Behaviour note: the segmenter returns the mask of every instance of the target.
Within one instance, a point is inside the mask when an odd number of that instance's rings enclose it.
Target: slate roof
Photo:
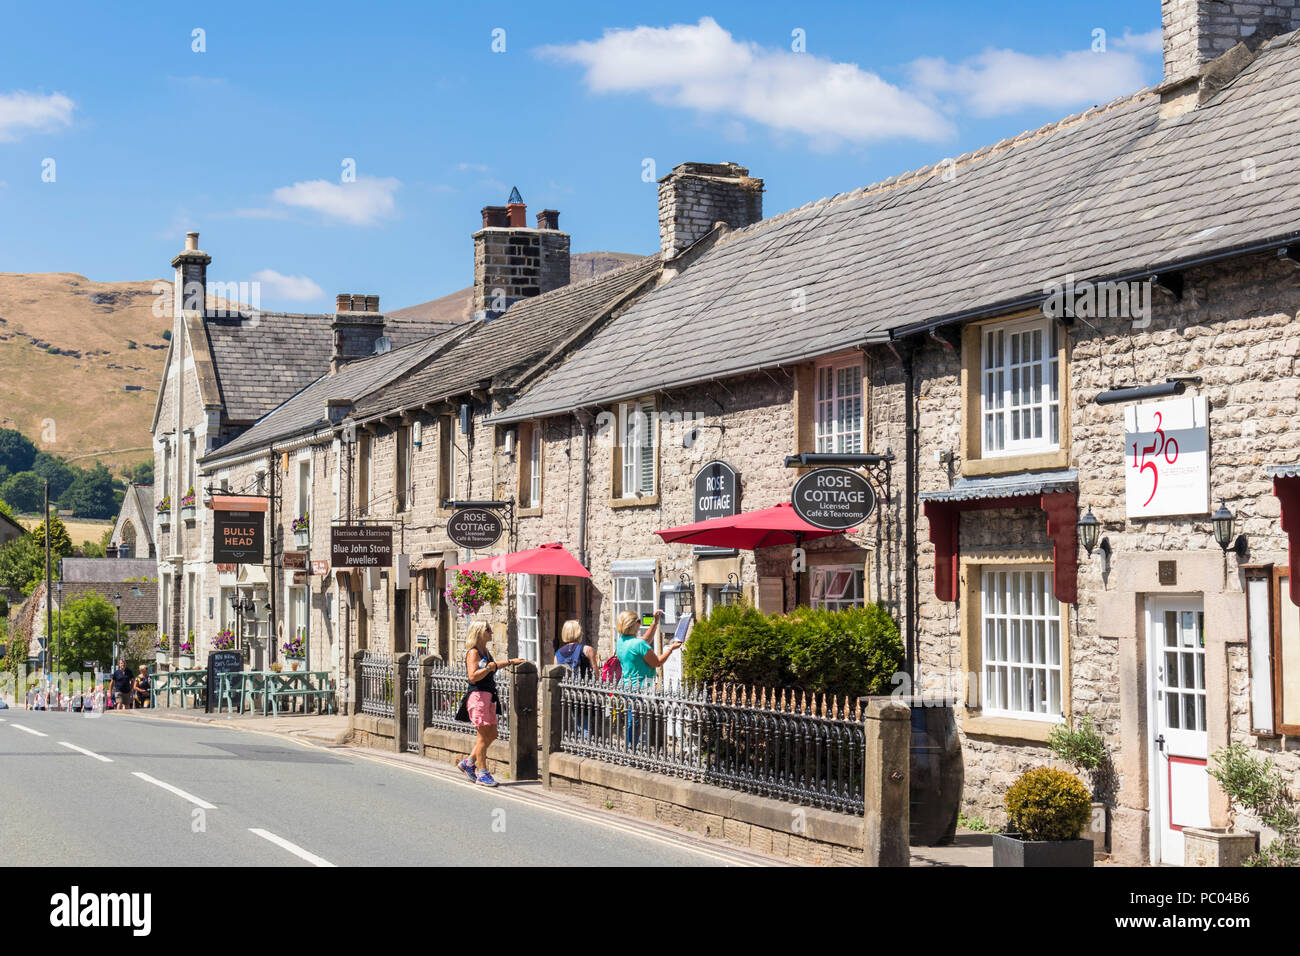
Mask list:
[[[322,375],[328,368],[332,349],[331,314],[259,313],[255,318],[245,313],[237,317],[207,317],[204,321],[220,391],[229,420],[236,422],[255,422]],[[395,348],[447,331],[457,323],[385,317],[385,334],[392,339]]]
[[[354,415],[358,420],[459,394],[487,383],[496,386],[512,383],[517,376],[561,346],[582,329],[596,321],[658,275],[660,258],[657,254],[583,282],[567,285],[540,296],[515,302],[501,318],[477,322],[447,350],[356,404]]]
[[[125,626],[156,625],[158,610],[158,582],[154,581],[125,583],[99,582],[65,582],[62,591],[64,605],[87,593],[96,593],[111,605],[115,594],[121,594],[121,623]]]
[[[142,578],[158,578],[158,564],[156,559],[136,558],[75,558],[69,557],[63,559],[61,566],[63,580],[66,588],[70,582],[88,582],[133,583]]]
[[[326,399],[344,398],[356,401],[435,353],[466,331],[467,327],[444,335],[427,337],[389,352],[347,362],[335,373],[316,377],[294,395],[244,432],[212,453],[205,461],[215,461],[245,451],[264,447],[276,441],[316,430],[328,423]]]
[[[624,399],[671,387],[806,360],[864,343],[881,342],[907,328],[964,318],[979,310],[1037,304],[1049,283],[1073,275],[1080,280],[1139,274],[1272,239],[1290,238],[1300,227],[1300,32],[1272,39],[1231,83],[1195,111],[1161,121],[1159,93],[1148,89],[959,158],[801,207],[727,235],[678,276],[646,295],[559,366],[527,388],[497,421],[516,421]],[[1242,175],[1245,158],[1255,163],[1253,182]],[[656,361],[671,342],[672,361]],[[805,309],[791,308],[801,291]]]

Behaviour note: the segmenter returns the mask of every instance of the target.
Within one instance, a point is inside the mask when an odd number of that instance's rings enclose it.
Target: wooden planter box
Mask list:
[[[1092,840],[1082,839],[1063,841],[1028,841],[1004,834],[992,834],[993,859],[995,867],[1093,867],[1094,845]]]
[[[1229,867],[1242,866],[1246,860],[1256,852],[1257,834],[1246,831],[1229,831],[1225,828],[1183,828],[1185,866],[1214,867]]]

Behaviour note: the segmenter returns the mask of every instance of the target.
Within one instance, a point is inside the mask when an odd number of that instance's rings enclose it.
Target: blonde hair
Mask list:
[[[578,620],[566,620],[562,628],[561,637],[563,644],[569,644],[581,641],[583,636],[583,632],[581,624]]]
[[[635,628],[639,621],[638,615],[634,612],[630,610],[625,610],[619,614],[616,620],[615,625],[616,632],[621,635],[629,635],[635,632]]]
[[[485,621],[475,621],[469,627],[466,642],[466,650],[473,648],[481,652],[491,635],[491,626]]]

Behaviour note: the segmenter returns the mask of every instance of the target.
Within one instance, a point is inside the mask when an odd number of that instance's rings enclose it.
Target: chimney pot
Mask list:
[[[486,206],[481,209],[482,214],[483,228],[493,227],[502,228],[508,225],[507,209],[503,206]]]
[[[199,234],[197,231],[191,231],[186,233],[186,251],[197,251]]]
[[[365,301],[366,311],[377,313],[379,312],[379,295],[365,295]]]
[[[542,229],[559,230],[559,224],[558,226],[559,211],[552,209],[544,209],[537,214],[536,219],[538,229]]]
[[[526,219],[526,204],[521,203],[510,203],[507,207],[508,226],[511,228],[527,228]]]
[[[336,312],[346,312],[351,310],[351,298],[350,294],[345,293],[341,293],[336,295]]]

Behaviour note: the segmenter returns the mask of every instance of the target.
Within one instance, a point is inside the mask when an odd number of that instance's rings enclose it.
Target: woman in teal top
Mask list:
[[[653,682],[657,676],[656,672],[683,643],[674,640],[661,654],[656,654],[651,643],[657,631],[663,612],[656,609],[653,623],[639,637],[637,633],[638,619],[634,612],[625,609],[616,619],[617,640],[615,650],[622,669],[622,683],[634,687]]]

